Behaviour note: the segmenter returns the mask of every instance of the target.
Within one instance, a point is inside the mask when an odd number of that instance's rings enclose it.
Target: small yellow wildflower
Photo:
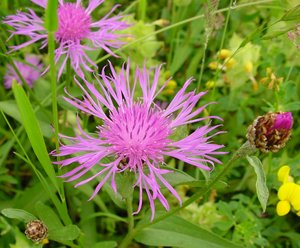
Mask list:
[[[166,95],[170,96],[174,95],[175,91],[172,89],[168,89],[168,88],[164,90],[163,89],[163,94]]]
[[[282,184],[278,191],[278,197],[280,201],[278,202],[277,207],[277,213],[280,217],[281,216],[285,215],[290,212],[291,206],[298,212],[300,211],[300,185],[298,185],[292,182],[288,182]]]
[[[167,83],[166,87],[167,89],[171,89],[174,90],[177,86],[177,84],[175,80],[171,80]]]
[[[291,208],[290,203],[287,201],[279,201],[276,208],[277,213],[279,216],[283,216],[289,213]]]
[[[210,62],[208,65],[208,66],[211,70],[215,70],[219,67],[219,63],[216,61],[212,61],[214,62]]]
[[[283,77],[279,77],[279,78],[275,75],[271,68],[267,68],[266,71],[266,77],[264,77],[259,81],[263,84],[267,84],[267,86],[269,89],[273,89],[273,88],[277,91],[281,90],[280,89],[280,85],[283,81]]]
[[[226,69],[230,69],[236,64],[236,60],[233,58],[229,58],[231,59],[226,59],[224,64],[225,64]]]
[[[215,81],[211,80],[210,80],[205,83],[205,84],[208,89],[214,88],[216,84]]]
[[[230,55],[231,57],[231,51],[227,49],[221,49],[221,50],[218,54],[220,59],[224,59],[223,60],[229,57]]]
[[[244,64],[244,68],[247,73],[252,73],[253,69],[253,63],[250,61],[249,61]]]
[[[293,178],[289,175],[290,173],[290,167],[286,165],[284,166],[283,166],[279,169],[277,174],[278,178],[278,181],[283,182],[281,183],[293,182]]]
[[[44,245],[49,243],[49,240],[46,238],[42,240],[42,244]]]

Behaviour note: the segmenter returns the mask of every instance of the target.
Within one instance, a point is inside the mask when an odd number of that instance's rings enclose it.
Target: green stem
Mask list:
[[[72,71],[70,57],[67,61],[66,66],[66,87],[68,90],[68,87],[72,85],[72,74],[71,76]]]
[[[197,92],[201,91],[200,90],[200,85],[201,83],[204,70],[204,66],[206,58],[206,52],[208,44],[210,34],[208,33],[207,32],[205,39],[204,47],[203,50],[203,54],[201,66],[200,72],[197,84],[196,91]]]
[[[150,33],[146,35],[127,44],[120,48],[115,50],[114,53],[117,54],[128,47],[131,46],[152,36],[166,31],[168,30],[187,23],[203,18],[205,16],[202,14],[184,20],[176,23],[172,25],[162,28],[154,32]],[[225,8],[214,11],[213,15],[214,14],[225,12],[229,10],[230,9],[232,10],[261,4],[271,2],[273,2],[273,0],[261,0],[263,1],[258,1],[246,3],[234,6],[230,8]],[[102,57],[95,62],[97,64],[107,59],[112,56],[110,54],[106,54],[108,55]]]
[[[132,231],[134,227],[133,209],[132,202],[132,194],[130,194],[130,195],[127,199],[127,206],[128,222],[128,232],[132,232]]]
[[[57,102],[57,88],[56,75],[55,54],[55,32],[53,31],[49,31],[48,34],[48,53],[49,57],[50,73],[51,88],[52,102],[53,122],[54,130],[55,145],[56,149],[56,153],[59,153],[59,140],[58,136],[59,132],[58,109]],[[60,182],[60,190],[59,194],[65,211],[67,212],[67,207],[65,195],[64,184]],[[57,155],[57,161],[59,161],[59,157]]]
[[[55,39],[54,32],[49,32],[48,35],[48,50],[50,69],[50,77],[51,85],[52,103],[53,121],[54,129],[56,152],[59,153],[59,148],[58,135],[59,131],[58,118],[58,111],[57,102],[56,89],[57,85],[56,84],[56,76],[55,57],[55,52],[54,54],[55,46]]]
[[[146,15],[147,4],[147,0],[139,0],[138,7],[138,14],[139,20],[145,21]]]
[[[119,247],[125,248],[129,245],[137,233],[143,229],[163,220],[181,210],[189,205],[201,197],[207,194],[212,188],[222,177],[226,175],[237,159],[244,157],[247,155],[251,154],[256,151],[256,148],[254,148],[250,145],[248,141],[245,144],[240,147],[238,151],[235,152],[230,160],[225,164],[224,168],[207,186],[204,190],[200,191],[192,196],[180,206],[157,218],[152,222],[144,224],[137,225],[137,227],[135,228],[130,232],[126,235]]]
[[[220,52],[222,48],[223,49],[225,41],[226,34],[230,17],[232,8],[232,4],[233,0],[231,0],[229,6],[229,10],[227,14],[224,28],[222,36],[221,43],[219,49]],[[214,76],[214,81],[216,81],[220,74],[223,68],[223,65],[222,68],[218,68]],[[211,99],[214,99],[216,91],[216,85],[214,85],[212,90]],[[217,64],[219,64],[220,60],[218,57]]]
[[[128,232],[124,239],[121,243],[119,247],[120,248],[124,248],[128,247],[129,244],[132,240],[134,236],[133,233],[135,233],[134,225],[133,210],[132,204],[133,190],[129,195],[126,200],[127,207],[128,221]]]

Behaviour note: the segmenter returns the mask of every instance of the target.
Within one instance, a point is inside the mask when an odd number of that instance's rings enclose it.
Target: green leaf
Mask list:
[[[92,248],[113,248],[117,247],[117,242],[115,241],[101,241],[103,242],[99,242],[93,245]]]
[[[189,222],[179,217],[175,216],[171,216],[171,217],[143,229],[136,235],[135,240],[143,244],[150,246],[167,246],[176,247],[197,248],[201,247],[210,248],[231,248],[240,247],[235,244],[219,236]]]
[[[254,169],[257,177],[256,184],[256,189],[258,197],[259,200],[263,210],[265,212],[269,196],[269,192],[266,183],[266,179],[265,174],[263,170],[263,166],[260,160],[255,156],[246,156],[247,159],[250,164]]]
[[[56,230],[63,227],[63,225],[60,220],[56,213],[52,210],[52,208],[39,201],[39,202],[36,203],[35,208],[37,212],[37,214],[40,220],[42,220],[48,228],[50,233],[51,230]]]
[[[300,18],[300,4],[291,9],[287,11],[287,13],[280,19],[283,21],[288,21],[299,20]]]
[[[25,92],[22,87],[18,84],[14,82],[12,87],[15,98],[21,115],[21,119],[32,147],[38,159],[46,173],[58,191],[59,193],[59,189],[55,172],[47,151],[46,145],[42,135],[41,129],[29,100]]]
[[[49,230],[49,234],[48,238],[55,241],[65,243],[66,241],[70,241],[74,240],[79,237],[80,233],[80,229],[75,225],[69,225],[53,230]]]
[[[170,173],[165,174],[163,177],[173,186],[181,185],[184,184],[188,184],[194,182],[198,182],[196,179],[182,171],[177,169],[164,166],[164,167],[161,168],[165,169],[170,170]],[[201,183],[203,183],[202,181]]]
[[[0,109],[6,114],[10,116],[16,120],[20,122],[21,122],[21,119],[19,111],[15,102],[16,101],[9,100],[7,101],[1,101],[0,104]]]
[[[1,110],[6,114],[13,118],[19,122],[22,123],[22,121],[19,110],[15,101],[7,100],[9,101],[4,101],[0,102],[0,110]],[[43,136],[50,138],[52,135],[52,130],[50,125],[46,122],[39,119],[38,120],[38,121],[40,125]]]
[[[284,110],[287,111],[296,111],[300,110],[300,101],[294,101],[296,102],[292,102],[284,105]]]
[[[42,244],[33,244],[33,242],[27,238],[26,237],[18,228],[14,228],[13,231],[15,239],[15,243],[9,245],[9,248],[42,248]]]
[[[121,174],[117,174],[115,177],[118,192],[122,197],[124,199],[128,198],[133,192],[133,185],[135,181],[135,173],[128,171],[125,172]]]
[[[57,30],[58,26],[58,18],[57,14],[58,0],[53,0],[49,1],[46,2],[48,2],[47,5],[45,17],[45,26],[46,30],[50,32],[54,32]]]
[[[30,221],[38,219],[35,216],[28,212],[21,209],[10,208],[6,208],[1,211],[2,214],[8,218],[17,219],[22,221],[26,223]]]

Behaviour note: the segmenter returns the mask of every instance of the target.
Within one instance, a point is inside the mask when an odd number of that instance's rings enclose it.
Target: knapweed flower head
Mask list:
[[[263,152],[278,152],[282,148],[283,148],[290,137],[291,133],[291,129],[293,124],[293,118],[291,112],[270,112],[262,116],[257,117],[254,121],[248,128],[247,138],[251,145],[257,148]]]
[[[297,184],[293,182],[293,178],[289,175],[290,169],[288,166],[284,166],[279,169],[278,174],[278,178],[282,183],[278,191],[278,195],[279,201],[276,208],[277,213],[279,216],[283,216],[289,213],[292,208],[295,210],[297,215],[300,216],[300,185]]]
[[[39,243],[45,241],[43,240],[47,239],[48,233],[48,229],[47,227],[42,221],[38,220],[32,220],[26,224],[26,228],[25,233],[26,237],[34,242],[35,242]]]
[[[66,2],[63,0],[59,0],[59,5],[57,10],[58,18],[58,29],[55,35],[58,46],[55,52],[55,58],[56,62],[62,60],[62,64],[59,71],[58,75],[61,75],[68,59],[70,59],[72,68],[80,77],[84,77],[83,70],[89,71],[93,71],[92,67],[98,67],[87,55],[85,51],[102,49],[114,56],[115,55],[110,48],[118,48],[124,43],[119,39],[123,36],[115,32],[124,29],[129,26],[124,22],[120,20],[122,16],[109,17],[114,10],[119,6],[114,6],[111,11],[100,20],[93,22],[91,15],[92,11],[105,1],[103,0],[90,0],[88,5],[85,9],[82,5],[81,0],[74,2]],[[29,37],[29,41],[19,45],[12,47],[12,52],[42,40],[42,48],[47,47],[47,33],[44,26],[44,22],[32,9],[28,9],[28,12],[19,12],[15,15],[6,16],[4,23],[15,29],[10,36],[17,35],[21,35]],[[46,9],[47,0],[30,0],[34,3]],[[85,45],[84,40],[90,41]]]
[[[40,78],[42,72],[42,68],[43,66],[38,56],[33,55],[27,55],[25,58],[25,63],[17,61],[13,61],[16,67],[26,83],[29,87],[33,87],[34,83]],[[21,84],[23,83],[21,79],[17,73],[14,69],[12,65],[7,65],[7,68],[6,73],[4,77],[4,87],[8,89],[12,87],[13,80],[14,80],[18,83]]]
[[[98,131],[95,135],[88,134],[78,125],[80,132],[76,137],[62,137],[70,143],[60,146],[60,153],[52,152],[57,156],[66,156],[71,155],[72,157],[56,162],[62,166],[67,166],[77,162],[77,167],[61,176],[69,181],[79,179],[93,168],[99,171],[92,176],[77,183],[75,187],[85,184],[97,177],[100,181],[91,197],[92,199],[106,182],[110,182],[112,189],[117,193],[117,188],[114,175],[127,171],[135,174],[135,181],[133,187],[139,188],[139,203],[135,214],[141,210],[144,190],[149,200],[153,219],[155,211],[154,200],[158,199],[167,211],[170,205],[161,190],[165,188],[181,202],[179,195],[163,175],[172,172],[163,167],[166,156],[175,158],[201,169],[208,170],[216,163],[221,162],[213,156],[225,153],[218,150],[224,146],[215,144],[210,141],[212,137],[222,132],[221,131],[208,135],[220,125],[212,126],[205,124],[186,137],[178,140],[173,137],[174,131],[181,126],[213,118],[221,119],[216,116],[198,117],[208,104],[195,109],[200,99],[206,92],[197,93],[193,92],[186,92],[187,88],[191,83],[192,79],[188,80],[178,92],[166,108],[162,109],[154,103],[156,97],[164,88],[158,88],[160,67],[148,71],[145,67],[136,69],[134,79],[130,81],[130,67],[128,62],[127,66],[124,65],[118,74],[110,63],[111,76],[105,75],[105,67],[95,85],[85,81],[88,91],[78,83],[84,93],[83,101],[69,95],[68,102],[80,110],[102,120],[103,124],[97,127]],[[142,96],[136,100],[134,96],[137,89],[141,90]],[[110,158],[111,163],[102,163],[102,158]],[[153,80],[149,79],[152,72],[154,73]]]

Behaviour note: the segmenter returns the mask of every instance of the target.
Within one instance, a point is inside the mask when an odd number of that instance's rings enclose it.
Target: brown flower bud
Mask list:
[[[34,242],[41,242],[48,237],[48,229],[47,227],[42,221],[38,220],[34,220],[27,223],[25,233],[27,238],[33,241]]]
[[[263,152],[278,152],[282,148],[283,148],[290,137],[291,133],[291,129],[293,124],[293,118],[291,112],[270,112],[262,116],[257,117],[254,121],[248,128],[247,138],[251,145],[256,147],[258,149]]]

